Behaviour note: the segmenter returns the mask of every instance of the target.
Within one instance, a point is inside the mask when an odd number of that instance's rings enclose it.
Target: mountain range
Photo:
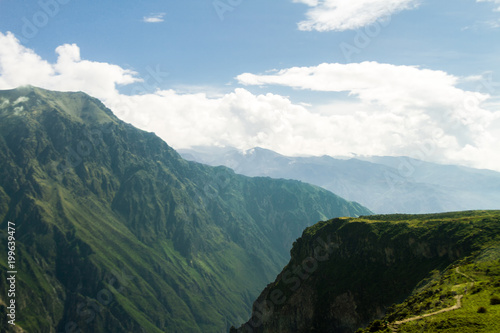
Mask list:
[[[224,148],[212,147],[196,147],[191,149],[182,149],[178,151],[184,158],[213,166],[222,165],[232,168],[237,173],[249,176],[267,176],[275,178],[294,179],[320,186],[349,200],[358,202],[378,214],[401,213],[435,213],[449,211],[488,209],[500,209],[500,172],[477,169],[454,165],[442,165],[405,157],[396,157],[358,156],[354,158],[336,158],[328,156],[310,157],[296,157],[284,156],[266,149],[258,148],[243,151],[228,147]]]
[[[372,212],[357,203],[347,201],[324,189],[297,181],[242,176],[225,167],[211,167],[186,160],[153,133],[147,133],[121,121],[98,100],[80,92],[56,92],[28,86],[0,92],[0,239],[7,241],[9,221],[15,224],[16,326],[7,324],[8,282],[7,246],[0,247],[0,323],[2,331],[29,332],[221,332],[249,317],[252,302],[288,261],[291,245],[307,226],[332,217],[368,215]]]
[[[0,246],[0,332],[100,332],[210,332],[300,333],[305,332],[499,332],[500,328],[500,210],[480,210],[431,214],[374,214],[368,208],[304,181],[312,178],[343,185],[344,193],[361,194],[369,203],[388,202],[378,209],[437,210],[452,204],[496,206],[498,173],[455,166],[442,166],[406,158],[368,157],[361,159],[337,159],[329,157],[293,158],[256,148],[243,154],[227,148],[222,155],[237,172],[225,166],[210,166],[185,159],[154,134],[142,131],[120,120],[98,100],[80,92],[56,92],[28,86],[0,92],[0,242],[15,242],[15,247]],[[15,327],[9,323],[10,304],[15,299]],[[220,159],[212,147],[202,155],[207,159]],[[242,169],[261,174],[255,177],[240,175]],[[306,180],[285,180],[295,174],[304,175]]]

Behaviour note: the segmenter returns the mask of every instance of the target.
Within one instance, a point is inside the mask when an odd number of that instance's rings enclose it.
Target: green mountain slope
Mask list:
[[[319,223],[306,229],[292,248],[290,261],[273,283],[269,284],[254,303],[252,317],[246,324],[232,332],[353,332],[366,327],[366,332],[384,331],[417,332],[429,331],[459,332],[460,327],[465,327],[467,332],[498,332],[498,315],[500,308],[496,305],[489,305],[490,299],[499,294],[500,254],[500,211],[471,211],[465,212],[421,215],[379,215],[356,218],[341,218]],[[434,314],[423,321],[397,322],[424,314]],[[433,315],[438,311],[455,306],[459,295],[462,307]],[[476,313],[480,306],[485,306],[486,313]]]
[[[443,271],[434,271],[414,290],[413,294],[402,303],[389,307],[383,319],[374,321],[365,329],[358,332],[450,332],[462,333],[489,332],[493,333],[500,332],[500,269],[500,245],[494,245],[481,252],[472,254]]]
[[[220,332],[248,317],[252,301],[288,260],[288,249],[306,226],[330,216],[354,216],[371,213],[358,204],[345,201],[329,192],[300,182],[242,177],[226,168],[214,168],[186,161],[154,134],[141,131],[119,120],[97,100],[82,93],[58,93],[31,87],[0,92],[0,239],[6,244],[8,221],[15,222],[17,286],[16,290],[17,328],[33,332]],[[7,248],[2,246],[0,252],[0,321],[3,330],[12,328],[5,322],[7,308]]]

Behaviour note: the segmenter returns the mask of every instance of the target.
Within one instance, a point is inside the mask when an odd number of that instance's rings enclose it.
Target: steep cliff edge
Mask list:
[[[403,302],[433,270],[446,271],[449,265],[472,254],[479,254],[484,248],[500,243],[500,211],[477,211],[472,212],[420,215],[384,215],[356,218],[341,218],[319,223],[305,230],[292,248],[290,261],[273,283],[269,284],[254,303],[252,318],[239,329],[232,329],[231,332],[257,332],[267,333],[288,332],[353,332],[368,325],[373,320],[383,317],[388,307],[395,303]]]

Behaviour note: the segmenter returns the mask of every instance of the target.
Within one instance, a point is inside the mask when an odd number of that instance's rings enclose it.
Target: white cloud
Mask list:
[[[488,27],[494,29],[500,28],[500,20],[492,20],[485,22]],[[499,10],[500,12],[500,7]]]
[[[312,7],[317,6],[319,1],[320,0],[293,0],[293,2],[298,3],[303,3]]]
[[[169,90],[130,96],[119,93],[116,86],[139,81],[135,73],[115,65],[81,59],[77,45],[63,45],[56,49],[58,57],[55,63],[50,63],[19,43],[12,34],[0,34],[0,89],[9,89],[28,84],[61,91],[83,91],[102,100],[121,119],[145,130],[154,132],[175,148],[185,148],[197,145],[235,146],[243,150],[259,146],[290,155],[302,154],[315,155],[347,155],[352,152],[362,155],[407,155],[429,161],[455,163],[500,170],[498,147],[500,140],[500,116],[484,107],[485,102],[495,101],[489,95],[475,93],[457,88],[462,80],[447,73],[408,66],[398,66],[368,62],[357,64],[324,64],[313,67],[296,67],[265,75],[243,74],[237,77],[241,83],[263,85],[277,84],[302,89],[350,93],[348,98],[321,105],[294,104],[289,98],[271,93],[256,95],[247,89],[237,88],[232,92],[209,95],[200,92]],[[9,101],[0,101],[0,108],[9,106]],[[465,79],[478,81],[478,77]]]
[[[500,0],[475,0],[478,2],[491,2],[495,4],[499,5],[495,10],[498,11],[500,11],[500,4]]]
[[[242,149],[247,149],[256,146],[263,146],[293,153],[291,146],[295,142],[302,145],[295,137],[300,127],[307,128],[304,124],[309,122],[307,118],[309,113],[305,108],[293,104],[286,98],[275,94],[255,95],[244,89],[238,88],[234,92],[226,94],[220,97],[210,98],[203,93],[191,94],[180,94],[172,90],[158,91],[154,94],[149,94],[138,96],[120,96],[120,98],[109,103],[112,109],[119,110],[118,115],[124,119],[156,133],[164,138],[168,143],[177,148],[204,145],[235,146]],[[147,114],[139,114],[136,110],[147,110]],[[306,131],[300,131],[300,136],[306,136]]]
[[[462,80],[445,72],[419,68],[412,66],[398,66],[373,62],[350,64],[323,64],[312,67],[296,67],[282,70],[274,74],[258,75],[247,73],[242,74],[237,77],[240,83],[247,85],[279,85],[315,91],[346,92],[351,96],[350,108],[353,112],[343,118],[346,123],[354,123],[356,129],[350,135],[369,139],[361,145],[351,142],[349,146],[356,147],[355,153],[374,154],[399,155],[411,155],[425,159],[444,162],[452,160],[456,163],[462,163],[496,169],[500,169],[500,157],[495,159],[495,147],[500,140],[500,133],[493,130],[493,124],[500,120],[500,112],[494,112],[484,107],[485,102],[492,99],[488,94],[463,90],[457,87]],[[335,103],[320,107],[323,115],[328,108],[333,110],[338,107],[346,108],[343,104]],[[475,158],[469,159],[473,150]],[[368,149],[363,144],[372,145]]]
[[[294,2],[303,3],[311,7],[306,13],[307,19],[298,24],[299,30],[310,31],[314,30],[319,31],[340,31],[357,29],[374,23],[379,20],[386,18],[401,11],[415,8],[419,5],[419,0],[358,0],[354,1],[340,0],[293,0]]]
[[[148,16],[143,17],[143,22],[150,23],[159,23],[164,22],[164,16],[167,14],[163,13],[155,13]]]
[[[41,58],[31,50],[22,46],[12,33],[0,34],[0,89],[7,89],[29,84],[50,89],[65,91],[74,91],[81,90],[101,99],[108,99],[119,94],[116,85],[122,85],[140,81],[134,72],[111,64],[81,60],[79,46],[66,44],[58,47],[56,51],[58,58],[56,63],[51,64]]]
[[[450,100],[462,97],[465,92],[455,87],[459,79],[441,71],[422,69],[412,66],[397,66],[389,64],[382,64],[375,62],[364,62],[362,63],[341,64],[335,63],[325,63],[311,67],[295,67],[279,71],[275,74],[257,75],[246,73],[242,74],[237,77],[240,83],[247,85],[282,85],[300,89],[306,89],[315,91],[348,92],[359,97],[366,102],[378,102],[392,107],[394,111],[404,111],[409,107],[415,108],[438,104],[443,105]]]

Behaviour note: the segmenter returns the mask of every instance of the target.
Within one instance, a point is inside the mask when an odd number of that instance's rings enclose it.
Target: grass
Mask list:
[[[500,332],[500,306],[491,301],[500,295],[500,260],[488,255],[491,260],[484,260],[485,256],[481,253],[461,261],[446,270],[441,274],[434,273],[425,287],[421,288],[408,298],[404,302],[389,309],[387,314],[381,322],[393,323],[398,320],[416,317],[450,307],[456,304],[455,295],[463,295],[461,302],[461,308],[412,321],[399,325],[394,326],[398,332],[458,332]],[[468,275],[469,279],[462,274]],[[369,328],[364,331],[369,332]]]

